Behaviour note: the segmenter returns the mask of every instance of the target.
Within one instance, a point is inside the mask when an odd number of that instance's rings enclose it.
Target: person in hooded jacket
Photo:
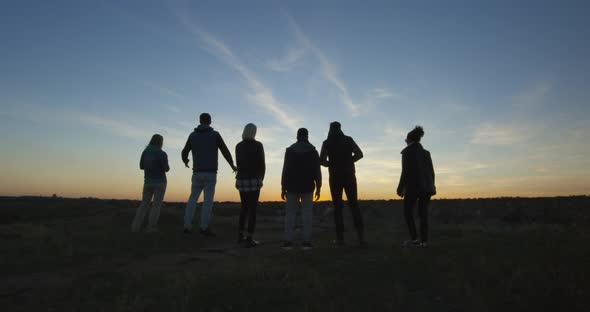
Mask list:
[[[166,173],[170,170],[167,154],[162,150],[164,138],[158,134],[154,134],[149,143],[142,153],[139,166],[141,170],[144,170],[144,181],[142,201],[137,210],[130,229],[134,232],[139,232],[149,208],[150,211],[147,232],[156,232],[158,220],[160,215],[160,211],[165,193],[167,184]],[[150,205],[153,197],[153,202],[150,210]]]
[[[344,191],[346,195],[352,214],[359,241],[361,247],[366,247],[366,242],[364,238],[364,231],[362,215],[358,204],[357,183],[355,172],[355,162],[363,158],[363,153],[353,139],[342,132],[340,123],[336,121],[331,123],[327,139],[323,142],[320,155],[320,159],[321,165],[329,168],[329,175],[330,190],[334,207],[334,219],[336,231],[336,239],[334,243],[338,245],[344,245],[343,233],[344,229],[342,212],[343,208],[343,203],[342,196]]]
[[[404,199],[404,215],[409,231],[411,240],[405,241],[401,244],[404,246],[417,246],[426,247],[429,239],[428,209],[431,197],[436,195],[435,178],[435,174],[431,157],[430,152],[423,148],[420,142],[424,134],[423,127],[417,126],[408,133],[406,139],[407,147],[402,150],[402,171],[397,189],[397,194]],[[418,211],[420,222],[420,240],[418,240],[413,210],[418,203]]]
[[[307,250],[312,248],[311,240],[312,236],[313,202],[313,192],[315,188],[315,201],[319,200],[322,182],[321,170],[320,166],[319,155],[316,149],[308,140],[308,130],[304,128],[300,128],[297,133],[297,142],[286,149],[281,181],[282,189],[281,198],[287,201],[286,205],[285,226],[285,241],[282,248],[288,250],[293,248],[294,233],[296,210],[301,200],[303,225],[303,238],[302,249]]]
[[[233,162],[232,156],[220,134],[211,127],[211,117],[207,112],[200,115],[200,124],[189,136],[181,154],[182,159],[186,167],[189,168],[189,152],[192,152],[193,164],[193,171],[191,189],[191,193],[185,209],[184,222],[184,234],[190,234],[192,230],[192,224],[197,203],[201,193],[205,193],[201,210],[200,230],[200,234],[206,236],[215,236],[211,229],[210,224],[212,217],[213,202],[217,180],[218,160],[218,152],[219,150],[235,173],[237,169]]]

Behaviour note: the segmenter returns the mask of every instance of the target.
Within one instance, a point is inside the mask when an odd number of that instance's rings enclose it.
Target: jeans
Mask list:
[[[412,241],[417,239],[416,227],[414,219],[414,215],[413,211],[417,201],[418,205],[420,224],[420,240],[423,242],[428,242],[428,207],[430,200],[430,195],[419,196],[417,195],[407,195],[404,199],[404,214],[408,227]]]
[[[217,178],[217,174],[214,172],[194,172],[192,178],[191,193],[186,206],[184,218],[184,229],[192,229],[192,224],[198,200],[200,195],[203,191],[204,195],[201,211],[200,229],[204,230],[208,229],[211,221],[214,195]]]
[[[160,214],[160,211],[165,193],[167,184],[165,183],[153,184],[144,184],[143,191],[142,201],[137,210],[130,229],[134,232],[138,232],[143,223],[149,208],[150,211],[147,231],[153,231],[157,230],[157,225]],[[152,202],[152,196],[153,198],[153,202],[150,210],[150,202]]]
[[[330,175],[330,190],[334,207],[334,218],[336,229],[337,239],[342,241],[344,228],[343,221],[343,203],[342,196],[344,191],[346,195],[352,214],[355,226],[360,240],[363,240],[363,221],[359,206],[358,206],[356,177],[354,175],[341,177]]]
[[[239,229],[240,233],[243,233],[245,227],[246,219],[248,219],[248,225],[247,232],[249,236],[252,236],[255,230],[256,222],[256,210],[259,198],[260,192],[258,189],[258,191],[240,192],[240,196],[241,200],[242,208],[239,219]]]
[[[313,192],[307,193],[301,193],[287,192],[286,214],[285,219],[285,237],[286,241],[291,242],[294,240],[294,231],[296,215],[296,208],[297,210],[301,199],[303,226],[303,240],[310,243],[312,236],[313,207],[312,198],[313,200]]]

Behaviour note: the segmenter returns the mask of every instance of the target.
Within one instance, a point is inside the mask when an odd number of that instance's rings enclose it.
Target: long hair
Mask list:
[[[158,134],[154,134],[151,139],[148,145],[152,146],[156,146],[157,147],[162,148],[163,144],[163,140],[164,140],[162,135]]]
[[[257,126],[252,123],[248,123],[244,128],[242,136],[243,141],[244,140],[254,140],[257,132]]]
[[[341,129],[341,124],[337,121],[333,121],[335,122],[330,123],[330,126],[328,134],[328,139],[332,139],[336,137],[343,136],[344,134]]]

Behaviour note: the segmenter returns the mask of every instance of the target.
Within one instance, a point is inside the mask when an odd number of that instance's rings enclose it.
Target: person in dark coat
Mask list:
[[[404,246],[419,246],[426,247],[428,243],[428,208],[431,197],[436,194],[435,179],[435,175],[430,152],[424,149],[420,142],[424,134],[423,127],[417,126],[408,133],[406,139],[407,147],[402,150],[402,172],[397,190],[397,194],[404,199],[404,214],[408,227],[411,240],[402,242]],[[420,240],[418,240],[413,212],[417,202],[420,222]]]
[[[337,240],[334,242],[339,245],[344,244],[343,235],[344,228],[342,211],[343,207],[343,203],[342,196],[344,191],[346,195],[352,214],[360,245],[365,246],[363,223],[362,215],[358,205],[357,182],[355,172],[355,162],[363,158],[363,153],[353,139],[342,132],[340,123],[335,121],[331,123],[327,139],[323,142],[320,155],[320,159],[321,165],[329,168],[329,178],[330,188],[334,209],[334,218]]]
[[[140,169],[144,171],[144,181],[142,201],[136,212],[131,228],[133,232],[138,232],[140,229],[147,213],[149,208],[149,219],[147,228],[147,232],[157,232],[157,225],[163,200],[165,194],[167,183],[166,172],[170,171],[167,154],[162,149],[164,140],[162,136],[158,134],[154,134],[151,139],[148,145],[141,154],[140,163]]]
[[[253,247],[259,244],[253,239],[256,223],[256,210],[265,174],[265,157],[263,145],[255,139],[257,128],[254,124],[250,123],[245,126],[242,136],[243,140],[236,145],[235,151],[237,166],[236,182],[235,186],[239,190],[242,207],[239,219],[239,232],[238,243],[242,244],[246,247]],[[248,221],[247,233],[244,233],[246,218]]]
[[[308,131],[304,128],[300,128],[297,133],[297,142],[286,149],[281,181],[282,189],[281,198],[287,201],[286,205],[285,226],[285,241],[282,248],[288,250],[293,248],[294,231],[295,223],[296,210],[301,202],[303,224],[303,231],[304,241],[302,244],[302,249],[307,250],[312,248],[311,240],[312,234],[313,204],[313,192],[315,188],[315,201],[319,200],[322,181],[320,162],[318,153],[316,149],[308,140]]]

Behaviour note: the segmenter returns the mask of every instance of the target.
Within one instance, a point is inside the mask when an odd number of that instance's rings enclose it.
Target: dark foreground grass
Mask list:
[[[544,225],[504,226],[434,225],[432,245],[426,249],[404,249],[396,246],[407,235],[396,219],[393,226],[382,220],[368,220],[370,246],[368,250],[357,249],[349,232],[349,246],[336,247],[329,244],[333,236],[330,229],[317,226],[315,230],[315,248],[307,253],[300,250],[284,251],[279,248],[281,226],[272,218],[261,218],[259,237],[265,244],[253,249],[236,248],[233,243],[235,218],[230,215],[215,218],[219,238],[205,239],[197,236],[185,237],[178,232],[179,210],[163,214],[160,233],[131,235],[127,228],[133,209],[126,209],[116,213],[66,219],[50,218],[30,223],[19,222],[0,226],[1,259],[0,304],[3,311],[590,311],[590,260],[589,231],[584,228]]]

